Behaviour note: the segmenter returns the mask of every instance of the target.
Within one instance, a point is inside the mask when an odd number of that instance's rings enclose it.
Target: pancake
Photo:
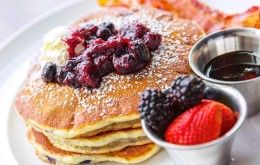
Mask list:
[[[54,139],[52,141],[56,140],[60,141],[64,141],[64,143],[68,143],[72,145],[80,146],[99,147],[110,144],[111,143],[117,142],[121,140],[128,139],[133,139],[146,136],[142,129],[143,128],[127,129],[119,130],[115,131],[111,131],[103,133],[93,136],[89,137],[69,138],[64,138],[57,136],[54,135],[50,133],[45,132],[41,132],[40,130],[33,128],[37,131],[42,133],[50,139]]]
[[[178,18],[170,13],[161,11],[156,9],[146,8],[133,10],[112,8],[106,11],[97,13],[83,19],[78,24],[93,23],[97,24],[106,21],[111,21],[118,27],[126,23],[137,21],[142,23],[153,31],[162,35],[162,42],[158,49],[152,55],[151,63],[143,70],[137,73],[128,75],[119,75],[112,73],[104,77],[100,87],[96,89],[88,89],[86,88],[74,89],[68,86],[51,83],[46,84],[41,80],[40,76],[34,76],[29,78],[18,93],[16,97],[15,105],[18,112],[23,119],[29,124],[58,136],[65,138],[72,138],[98,130],[102,129],[112,124],[126,122],[134,121],[139,119],[138,105],[141,92],[147,88],[153,88],[164,89],[170,86],[173,79],[180,74],[189,74],[191,70],[188,63],[188,54],[192,46],[203,34],[201,28],[194,22]]]
[[[129,146],[136,146],[151,143],[151,141],[146,137],[140,137],[138,138],[126,139],[118,141],[118,142],[111,143],[107,145],[99,147],[92,147],[82,146],[72,145],[63,141],[48,138],[53,145],[54,146],[63,150],[68,151],[79,153],[88,154],[94,154],[107,153],[121,150]]]
[[[89,161],[92,163],[100,162],[111,161],[122,163],[136,163],[141,162],[149,158],[153,155],[159,151],[159,147],[152,143],[147,144],[138,146],[130,147],[125,148],[124,150],[102,154],[80,154],[72,152],[68,152],[55,147],[49,142],[48,138],[41,133],[38,132],[32,129],[28,129],[28,136],[29,140],[32,144],[40,157],[46,161],[49,159],[50,160],[57,162],[69,164],[78,164],[84,161]]]
[[[66,138],[62,138],[46,132],[42,132],[36,129],[35,130],[44,134],[55,147],[68,151],[72,151],[73,152],[90,154],[105,153],[116,151],[120,150],[128,146],[133,146],[146,144],[151,142],[146,136],[142,129],[140,128],[136,128],[138,129],[131,129],[115,131],[111,131],[94,136],[89,137],[87,138],[83,137],[79,138],[71,138],[73,139]]]
[[[111,124],[99,129],[97,129],[93,131],[83,134],[80,135],[72,138],[77,139],[77,138],[81,139],[86,139],[88,137],[94,136],[98,134],[107,132],[108,131],[115,131],[125,129],[131,129],[140,128],[141,126],[140,120],[138,118],[137,120],[115,123]],[[44,133],[48,133],[50,136],[50,134],[55,137],[58,138],[64,138],[55,134],[53,134],[53,132],[49,130],[43,130],[34,125],[32,125],[30,126],[32,126],[38,131]],[[30,124],[28,122],[28,125],[30,125]]]

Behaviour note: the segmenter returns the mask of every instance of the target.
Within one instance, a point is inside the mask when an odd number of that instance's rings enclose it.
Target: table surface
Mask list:
[[[38,18],[42,14],[46,13],[52,9],[57,7],[65,3],[69,3],[73,1],[78,1],[76,0],[65,0],[67,1],[61,0],[0,0],[0,45],[10,36],[16,31],[31,21]],[[215,8],[220,9],[220,7],[223,11],[234,12],[241,12],[253,5],[260,5],[260,0],[246,0],[242,1],[244,5],[236,5],[236,0],[229,0],[228,2],[225,0],[221,0],[217,1],[213,0],[200,0],[211,5],[211,7],[215,7]],[[235,6],[230,11],[230,7],[231,4]],[[213,6],[212,5],[213,3],[215,5]]]

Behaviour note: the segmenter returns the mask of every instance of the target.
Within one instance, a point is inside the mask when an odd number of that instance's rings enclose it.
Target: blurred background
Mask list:
[[[13,33],[29,22],[38,17],[42,14],[46,13],[52,9],[57,7],[62,4],[69,3],[71,3],[71,1],[77,1],[75,0],[0,0],[0,44],[8,37]]]
[[[67,3],[71,3],[75,1],[81,1],[79,0],[0,0],[0,46],[5,39],[6,39],[16,31],[22,27],[26,24],[35,19],[41,15],[47,13],[51,10],[61,5],[66,5]],[[238,4],[236,0],[200,0],[207,4],[211,4],[210,6],[217,9],[223,9],[221,10],[229,13],[244,12],[248,8],[253,5],[260,5],[260,0],[245,0],[239,2],[244,4]],[[95,0],[86,0],[89,1],[97,1]],[[214,4],[214,6],[211,5]]]

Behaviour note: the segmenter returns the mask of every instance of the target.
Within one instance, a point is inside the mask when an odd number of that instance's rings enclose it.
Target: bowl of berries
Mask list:
[[[181,75],[175,79],[172,86],[163,91],[152,89],[147,89],[142,93],[139,108],[142,120],[141,121],[143,129],[149,139],[158,145],[164,148],[172,159],[174,164],[191,165],[189,164],[198,165],[211,165],[228,164],[231,159],[231,150],[233,141],[236,134],[240,128],[246,117],[247,111],[246,101],[240,92],[234,88],[227,86],[205,83],[200,79],[191,75]]]

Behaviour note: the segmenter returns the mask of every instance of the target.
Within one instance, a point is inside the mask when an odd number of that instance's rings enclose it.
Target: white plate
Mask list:
[[[36,21],[31,23],[15,34],[4,44],[0,48],[0,84],[2,84],[0,90],[0,130],[3,134],[0,138],[0,164],[6,164],[10,165],[14,164],[29,165],[43,164],[37,159],[30,144],[26,141],[26,129],[24,123],[18,118],[13,109],[12,104],[16,91],[23,81],[26,75],[27,70],[30,65],[29,61],[39,50],[41,43],[43,34],[47,32],[50,29],[56,26],[70,24],[88,13],[96,10],[99,8],[95,1],[96,0],[78,0],[78,1],[68,4],[48,13],[49,14],[43,16]],[[232,164],[250,165],[256,164],[260,164],[260,158],[258,156],[260,145],[260,130],[256,127],[260,125],[260,114],[252,118],[248,119],[239,134],[235,140],[234,147],[232,151],[233,159]],[[246,1],[242,0],[231,0],[228,2],[224,0],[215,1],[211,0],[203,0],[209,4],[214,4],[215,7],[231,12],[240,12],[255,4],[260,4],[259,0]],[[142,164],[156,164],[171,165],[170,160],[164,151]],[[230,5],[226,5],[227,3],[236,4],[236,7]]]

